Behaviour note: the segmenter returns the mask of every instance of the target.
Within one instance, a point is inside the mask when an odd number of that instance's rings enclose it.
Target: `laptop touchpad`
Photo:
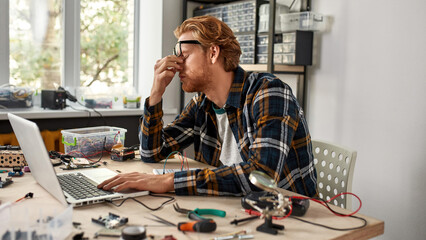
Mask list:
[[[111,178],[118,174],[109,169],[105,168],[99,168],[95,169],[82,171],[80,172],[85,175],[92,180],[98,184],[110,178]]]

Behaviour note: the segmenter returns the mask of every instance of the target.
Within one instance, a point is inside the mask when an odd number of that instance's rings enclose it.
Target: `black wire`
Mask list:
[[[105,127],[107,124],[106,119],[104,117],[99,111],[95,110],[95,108],[88,107],[81,103],[82,102],[77,101],[78,104],[82,106],[92,110],[100,116],[104,122]]]
[[[90,114],[89,115],[89,117],[91,113],[92,112],[86,109],[77,109],[70,105],[66,105],[66,107],[69,107],[76,111],[84,111]]]
[[[139,146],[141,145],[138,144],[136,144],[134,145],[130,146],[132,147],[128,147],[128,149],[135,150],[139,150]]]
[[[108,150],[106,148],[106,135],[104,138],[103,148],[102,148],[100,156],[98,160],[94,162],[90,163],[90,165],[93,165],[101,161],[101,160],[103,156],[103,151],[107,151],[108,153]]]
[[[289,9],[290,10],[295,2],[296,2],[296,0],[292,0],[294,1],[290,4]]]
[[[297,217],[291,216],[289,217],[303,222],[317,226],[324,227],[324,228],[333,230],[338,231],[347,231],[359,229],[365,227],[367,224],[367,220],[363,218],[355,216],[349,216],[349,217],[358,219],[364,222],[363,223],[361,226],[350,228],[336,228],[324,225],[317,223],[311,222]]]
[[[354,218],[363,221],[363,224],[360,226],[355,227],[351,228],[336,228],[324,225],[317,223],[311,222],[297,217],[291,216],[290,217],[297,220],[307,223],[317,226],[324,227],[324,228],[339,231],[347,231],[359,229],[365,227],[367,224],[367,220],[358,216],[351,215],[346,217],[349,217]],[[347,216],[343,213],[341,213],[334,210],[330,207],[328,202],[326,200],[319,198],[309,198],[318,200],[322,202],[326,205],[326,208],[330,210],[333,213],[339,216]]]
[[[138,200],[132,197],[124,199],[123,201],[118,204],[116,204],[112,201],[110,200],[105,201],[109,203],[110,203],[117,207],[121,207],[124,203],[125,202],[129,199],[131,199],[140,204],[146,208],[152,211],[155,211],[160,209],[166,204],[174,201],[175,199],[175,198],[171,196],[159,195],[155,195],[151,193],[149,193],[150,196],[164,198],[166,198],[170,199],[162,203],[159,207],[155,208],[151,208],[146,205]]]

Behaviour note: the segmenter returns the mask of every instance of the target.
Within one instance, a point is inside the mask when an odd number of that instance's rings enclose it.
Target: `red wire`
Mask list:
[[[337,195],[326,201],[325,202],[329,203],[333,200],[340,196],[345,195],[351,195],[357,198],[359,202],[359,206],[357,210],[348,214],[344,214],[338,213],[333,210],[326,204],[323,201],[313,198],[301,196],[291,196],[290,199],[302,199],[302,200],[306,199],[311,200],[318,203],[322,205],[331,211],[334,215],[342,217],[347,217],[351,216],[355,214],[360,210],[362,206],[362,202],[360,198],[355,194],[350,192],[344,192]],[[250,209],[245,209],[245,213],[246,212],[251,215],[261,216],[261,213],[257,211]],[[277,217],[273,216],[272,218],[276,220],[279,220],[284,219],[290,216],[292,212],[292,208],[290,205],[290,209],[289,213],[282,217]]]
[[[289,206],[289,211],[285,216],[281,217],[277,217],[274,219],[280,220],[284,219],[290,216],[292,212],[292,206]]]
[[[85,158],[90,161],[95,161],[97,160],[93,160],[88,157],[92,157],[98,155],[99,153],[103,153],[103,151],[99,151],[91,154],[90,155],[86,155],[79,151],[71,151],[71,152],[67,154],[71,155],[73,153],[77,153],[81,155]]]
[[[329,209],[332,213],[338,216],[345,217],[351,216],[355,214],[360,210],[362,206],[362,202],[360,198],[355,194],[350,192],[343,192],[339,194],[324,202],[330,203],[333,200],[340,196],[345,195],[351,195],[357,198],[359,202],[359,206],[357,210],[348,214],[342,214],[335,212],[326,204],[322,201],[314,198],[305,197],[301,196],[292,196],[291,195],[290,200],[294,198],[295,199],[308,199],[318,203],[324,206]]]
[[[184,160],[181,154],[182,153],[178,153],[177,155],[181,163],[181,170],[183,170],[184,164]]]
[[[26,196],[22,197],[16,200],[15,203],[20,201],[26,198],[24,197]]]
[[[246,211],[249,215],[253,215],[260,216],[263,215],[259,212],[255,210],[249,209],[245,209],[245,213]],[[290,207],[290,209],[289,213],[288,213],[284,216],[283,217],[279,217],[273,216],[272,219],[277,220],[281,220],[286,218],[290,216],[292,212],[292,207]]]
[[[184,152],[186,162],[187,166],[187,170],[189,171],[189,165],[188,160],[186,156],[186,152]]]
[[[119,136],[120,132],[119,130],[115,136],[114,135],[114,140],[112,141],[116,142],[116,138],[118,134]]]

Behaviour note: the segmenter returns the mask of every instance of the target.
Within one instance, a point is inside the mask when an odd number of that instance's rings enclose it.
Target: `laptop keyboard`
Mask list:
[[[59,182],[63,190],[69,194],[77,200],[82,199],[97,197],[108,195],[112,195],[112,192],[102,190],[97,188],[97,186],[90,182],[88,178],[80,173],[72,174],[58,175]]]

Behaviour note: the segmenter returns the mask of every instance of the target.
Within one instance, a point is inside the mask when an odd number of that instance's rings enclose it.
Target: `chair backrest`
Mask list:
[[[327,142],[316,140],[312,140],[314,162],[317,173],[317,185],[320,198],[327,200],[331,199],[334,196],[343,192],[351,192],[352,188],[352,184],[355,161],[356,161],[357,152],[353,150]],[[348,209],[352,208],[351,202],[352,198],[350,195],[342,195],[332,201],[331,203],[337,206]]]

